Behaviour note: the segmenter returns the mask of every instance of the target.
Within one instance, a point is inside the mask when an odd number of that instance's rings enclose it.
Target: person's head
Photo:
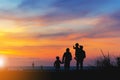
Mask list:
[[[68,48],[66,48],[66,52],[69,52],[71,50]]]
[[[84,46],[80,45],[80,49],[83,49],[83,47]]]
[[[56,56],[56,59],[59,60],[59,56]]]
[[[76,43],[75,46],[78,47],[79,45],[79,43]]]

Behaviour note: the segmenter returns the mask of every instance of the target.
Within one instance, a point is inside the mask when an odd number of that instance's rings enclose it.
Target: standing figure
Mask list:
[[[73,49],[75,49],[75,58],[74,58],[76,61],[79,55],[79,49],[80,51],[79,44],[77,42],[74,47],[73,45]]]
[[[59,59],[59,55],[58,57],[57,55],[56,60],[54,63],[55,70],[58,71],[60,70],[60,64],[62,63]]]
[[[86,58],[86,54],[84,50],[83,51],[83,47],[84,46],[80,45],[79,56],[78,55],[77,65],[77,69],[79,69],[79,65],[80,63],[80,68],[82,71],[83,67],[83,63],[85,58]]]
[[[65,70],[69,70],[70,68],[70,61],[72,60],[72,56],[69,48],[67,48],[65,53],[63,55],[62,61],[64,64],[64,68]]]

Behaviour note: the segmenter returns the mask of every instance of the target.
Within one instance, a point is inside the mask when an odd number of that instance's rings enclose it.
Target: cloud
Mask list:
[[[99,17],[99,18],[98,22],[94,25],[92,26],[95,27],[90,30],[86,30],[86,32],[82,33],[85,35],[81,36],[77,36],[76,38],[73,39],[87,38],[115,38],[120,37],[120,31],[119,33],[120,27],[119,28],[120,24],[118,18],[116,20],[115,16],[113,20],[113,17],[114,13],[111,17],[111,15],[103,16]]]
[[[10,0],[12,1],[8,0],[0,0],[0,10],[11,10],[17,7],[21,1],[22,0]]]
[[[28,16],[33,16],[40,15],[38,16],[43,15],[44,15],[48,13],[48,12],[52,10],[51,6],[52,4],[55,0],[33,0],[35,1],[31,0],[23,0],[19,6],[18,5],[18,9],[27,13],[28,14],[30,15]]]
[[[41,38],[47,38],[60,37],[66,37],[72,33],[70,32],[61,32],[59,33],[55,32],[57,33],[47,34],[38,34],[40,35],[36,37]]]
[[[24,9],[24,10],[37,9],[42,9],[47,8],[51,5],[53,1],[56,1],[54,0],[34,0],[36,1],[30,0],[23,0],[23,2],[17,7]]]
[[[23,2],[18,6],[18,10],[25,12],[22,14],[27,16],[22,16],[27,18],[28,15],[30,20],[30,18],[34,20],[35,19],[39,20],[42,19],[45,23],[50,24],[59,23],[63,22],[67,20],[77,19],[78,18],[91,17],[91,16],[93,17],[102,15],[112,13],[109,11],[118,10],[116,9],[111,10],[110,7],[111,9],[110,4],[113,7],[120,7],[116,5],[114,5],[119,1],[117,0],[90,0],[92,1],[86,0],[43,0],[45,1],[41,0],[34,0],[36,1],[30,0],[23,0]],[[113,2],[114,4],[112,4]]]
[[[115,4],[119,2],[119,0],[90,0],[92,1],[86,0],[33,0],[23,0],[21,3],[16,9],[8,11],[3,11],[3,12],[1,16],[4,14],[9,15],[7,16],[3,16],[3,18],[7,18],[13,15],[10,19],[16,19],[20,22],[24,24],[29,23],[27,24],[33,23],[30,25],[39,24],[39,26],[44,24],[44,25],[48,24],[49,25],[58,24],[68,20],[78,19],[80,18],[91,17],[102,16],[100,15],[110,14],[114,11],[120,9],[118,4]],[[114,8],[116,9],[111,9],[111,5]]]
[[[110,0],[90,0],[92,1],[86,0],[58,0],[52,5],[55,9],[55,10],[47,14],[42,16],[44,20],[45,19],[47,21],[52,21],[50,22],[54,21],[52,22],[56,21],[55,22],[57,21],[61,21],[73,19],[86,17],[96,15],[96,11],[98,13],[102,11],[99,11],[103,5],[104,5]]]
[[[117,33],[120,29],[119,24],[120,26],[119,19],[119,11],[113,12],[115,13],[103,14],[99,14],[101,13],[105,10],[102,9],[105,9],[106,11],[104,12],[108,12],[107,11],[106,9],[108,9],[111,2],[117,2],[118,0],[113,1],[111,0],[90,0],[92,1],[86,0],[43,0],[34,0],[36,1],[30,0],[23,0],[23,2],[18,6],[17,11],[7,11],[0,12],[1,13],[0,15],[2,19],[7,19],[15,21],[21,25],[25,27],[29,27],[30,28],[25,28],[26,30],[27,36],[30,37],[29,35],[31,35],[32,38],[54,38],[58,39],[65,37],[69,37],[74,35],[75,37],[71,37],[74,38],[89,38],[104,37],[118,37],[119,35],[116,36],[116,31]],[[48,31],[40,27],[45,27],[51,30],[53,29],[54,30],[54,33]],[[63,26],[64,28],[64,30],[59,31],[58,29],[54,29],[54,28],[58,27],[62,27]],[[82,23],[79,22],[83,19],[87,20]],[[72,23],[72,21],[77,22],[77,20],[79,20],[77,24]],[[32,36],[31,33],[27,33],[27,31],[30,32],[34,33]],[[22,33],[21,35],[16,38],[21,38]],[[14,13],[17,12],[17,14],[20,11],[19,15]],[[98,20],[96,21],[93,20],[94,18]],[[83,31],[82,27],[85,27],[85,28]],[[33,15],[31,13],[37,13]],[[57,26],[61,24],[62,24],[62,26]],[[38,30],[38,34],[33,32],[37,32]],[[111,33],[113,33],[113,35],[111,36]],[[76,37],[75,34],[78,36],[79,37]],[[39,13],[43,11],[43,13]],[[85,18],[89,18],[88,20]],[[46,34],[43,34],[45,33],[46,31]],[[90,26],[88,27],[85,26]],[[43,30],[45,31],[41,31],[42,30]],[[45,9],[45,13],[44,11]],[[51,27],[52,29],[50,29]],[[45,32],[43,33],[41,32]],[[106,32],[106,36],[105,34]],[[108,34],[109,32],[110,34]],[[27,15],[24,15],[25,14]],[[55,27],[52,27],[53,26]],[[13,35],[12,36],[13,38]]]
[[[111,18],[117,21],[119,21],[120,20],[120,16],[119,13],[120,15],[120,10],[118,11],[117,11],[111,14],[110,17]]]
[[[62,24],[64,25],[58,25],[60,26],[56,25],[52,26],[38,27],[39,28],[32,27],[30,30],[30,27],[26,28],[26,32],[22,33],[14,34],[9,34],[9,37],[16,39],[16,38],[19,39],[19,38],[26,39],[52,39],[57,40],[55,39],[60,40],[72,40],[86,38],[103,38],[118,37],[120,36],[119,33],[120,28],[119,25],[120,25],[119,20],[114,17],[114,15],[116,13],[112,13],[114,14],[104,16],[102,16],[91,18],[70,20],[67,23],[67,21]]]

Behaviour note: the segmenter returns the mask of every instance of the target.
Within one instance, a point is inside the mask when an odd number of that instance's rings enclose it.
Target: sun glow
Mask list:
[[[3,68],[5,65],[5,58],[0,56],[0,68]]]

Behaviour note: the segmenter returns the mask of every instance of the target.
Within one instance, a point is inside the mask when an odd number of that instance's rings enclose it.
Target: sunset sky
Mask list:
[[[70,48],[73,58],[74,57],[74,53],[73,46],[76,42],[84,46],[84,51],[85,49],[87,57],[85,60],[85,65],[89,65],[92,60],[101,55],[100,49],[102,49],[105,54],[108,54],[108,52],[113,56],[119,56],[120,54],[120,0],[0,0],[0,56],[4,56],[6,59],[6,65],[9,66],[18,66],[31,65],[31,62],[36,61],[34,62],[38,65],[53,65],[56,56],[60,56],[60,59],[68,46],[68,48]],[[73,59],[72,65],[74,65],[75,60]]]

